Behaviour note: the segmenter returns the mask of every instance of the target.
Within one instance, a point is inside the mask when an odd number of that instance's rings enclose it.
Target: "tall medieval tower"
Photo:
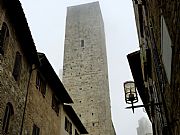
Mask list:
[[[74,102],[73,106],[79,116],[79,117],[87,129],[90,135],[115,135],[115,133],[112,122],[111,117],[111,112],[109,91],[107,62],[106,51],[105,39],[104,26],[99,4],[98,2],[90,3],[76,6],[68,7],[67,10],[66,26],[65,39],[64,54],[63,77],[63,83],[71,96]]]

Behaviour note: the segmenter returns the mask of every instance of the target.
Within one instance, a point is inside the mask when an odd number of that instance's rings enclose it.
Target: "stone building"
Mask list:
[[[22,9],[19,1],[15,0],[11,1],[12,0],[1,0],[0,3],[0,134],[10,134],[15,135],[19,134],[21,129],[25,103],[25,99],[28,87],[32,67],[39,65],[38,55],[37,55],[33,40]]]
[[[70,105],[65,105],[65,103],[74,103],[64,87],[44,54],[40,53],[37,53],[23,10],[19,1],[17,0],[1,0],[0,3],[0,135],[31,135],[66,135],[70,134],[72,135],[87,134],[87,132],[74,110]]]
[[[38,53],[39,58],[41,65],[35,69],[32,73],[30,81],[29,89],[28,91],[27,102],[23,124],[23,133],[29,135],[27,134],[31,134],[36,131],[43,135],[64,135],[69,134],[74,135],[83,134],[87,134],[87,132],[85,128],[79,119],[77,115],[73,110],[73,108],[68,105],[64,105],[64,103],[68,104],[73,102],[71,98],[62,84],[46,57],[43,53]]]
[[[64,57],[63,74],[63,83],[71,96],[74,102],[73,106],[89,133],[91,135],[114,135],[115,133],[112,122],[111,117],[111,112],[109,92],[108,74],[105,39],[104,26],[99,4],[98,2],[89,3],[81,5],[73,6],[67,8],[66,28],[65,35]]]
[[[180,0],[133,0],[133,3],[139,41],[140,51],[132,53],[127,56],[129,61],[130,66],[134,80],[141,98],[144,104],[150,103],[152,105],[146,106],[146,110],[149,117],[152,123],[153,131],[154,135],[180,135],[180,70],[180,18]]]
[[[142,118],[138,120],[138,124],[139,126],[137,128],[137,135],[153,135],[152,132],[152,128],[151,123],[147,118],[143,117]]]

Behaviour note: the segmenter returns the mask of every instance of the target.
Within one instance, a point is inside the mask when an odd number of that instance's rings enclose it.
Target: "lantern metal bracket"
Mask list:
[[[150,107],[162,105],[162,103],[149,103],[147,104],[142,105],[138,105],[134,106],[132,103],[132,106],[127,107],[124,109],[132,109],[132,110],[134,114],[134,109],[137,108],[143,107],[147,107],[152,106]]]

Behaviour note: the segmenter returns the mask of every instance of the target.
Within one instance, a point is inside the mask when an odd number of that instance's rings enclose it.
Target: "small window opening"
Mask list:
[[[65,116],[65,130],[71,135],[72,135],[72,124]]]
[[[43,96],[44,97],[45,97],[46,91],[46,84],[45,80],[42,76],[38,70],[36,78],[36,87],[40,92],[41,90],[41,92]]]
[[[4,115],[3,120],[2,131],[5,135],[6,134],[8,133],[9,123],[10,125],[10,120],[12,116],[14,113],[13,107],[11,103],[7,103]]]
[[[58,98],[57,98],[55,94],[53,94],[52,99],[52,108],[56,113],[58,117],[59,114],[59,108],[60,102]]]
[[[81,47],[84,47],[84,40],[81,40]]]
[[[79,135],[79,134],[75,128],[75,135]]]
[[[15,63],[14,64],[13,73],[12,74],[15,80],[18,81],[19,81],[20,77],[22,62],[22,57],[20,53],[18,52],[16,52]]]
[[[34,124],[33,126],[33,130],[32,135],[39,135],[40,133],[40,129],[41,128],[37,127],[38,126]]]
[[[4,21],[1,29],[0,32],[0,54],[4,55],[4,49],[5,45],[8,41],[7,40],[9,36],[9,31],[7,26],[5,22]]]

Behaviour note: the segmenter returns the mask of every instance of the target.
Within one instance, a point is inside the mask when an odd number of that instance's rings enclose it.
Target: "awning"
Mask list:
[[[143,79],[142,71],[141,67],[140,52],[141,51],[138,51],[134,52],[130,54],[127,55],[128,60],[132,74],[137,90],[143,103],[144,104],[148,104],[149,102],[149,97],[148,92],[145,88],[144,82]],[[148,107],[144,108],[146,109],[147,113],[149,113],[149,109]]]

